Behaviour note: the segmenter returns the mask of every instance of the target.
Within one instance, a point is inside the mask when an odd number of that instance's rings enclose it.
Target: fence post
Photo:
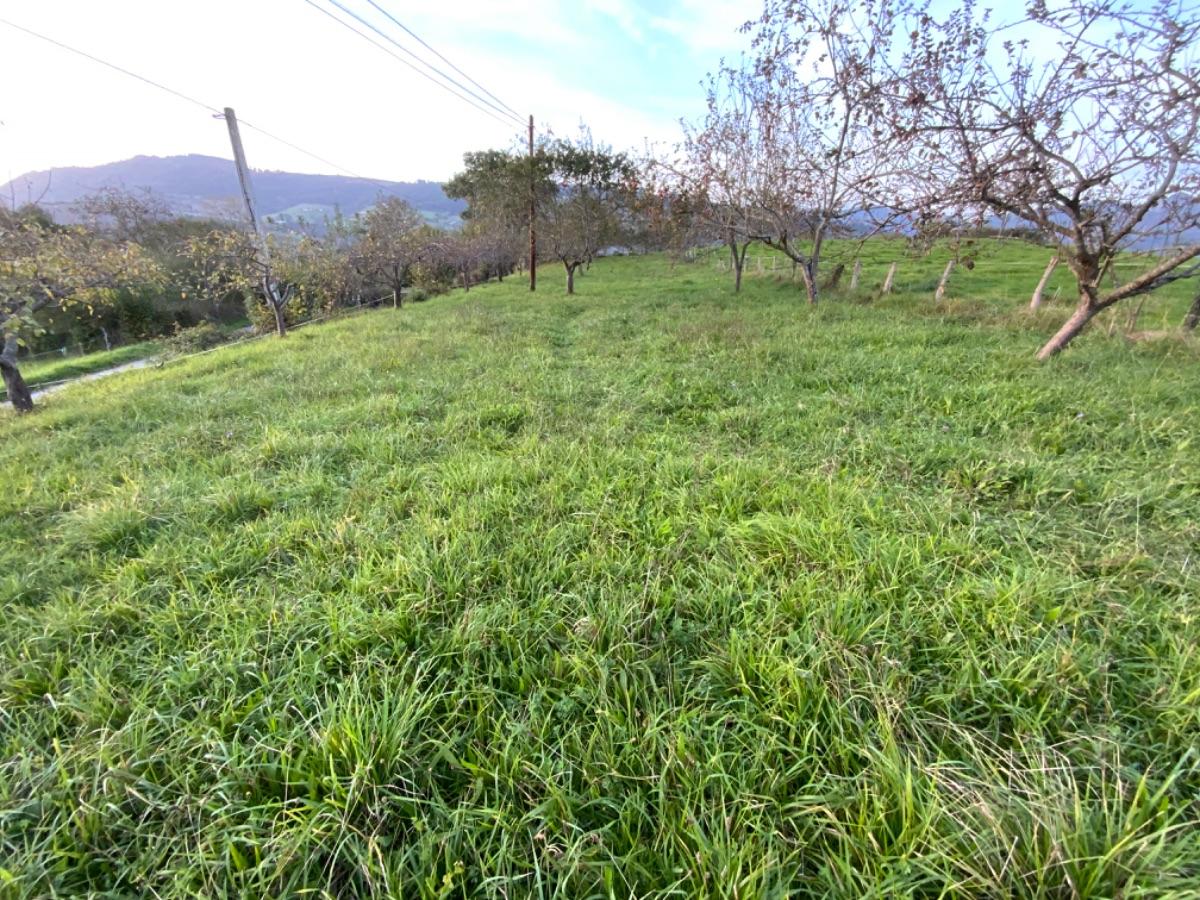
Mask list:
[[[934,298],[936,302],[940,302],[944,299],[949,279],[956,265],[956,260],[952,257],[948,262],[937,285]]]
[[[890,294],[892,290],[897,267],[897,263],[893,262],[890,266],[883,284],[881,292],[883,294]]]

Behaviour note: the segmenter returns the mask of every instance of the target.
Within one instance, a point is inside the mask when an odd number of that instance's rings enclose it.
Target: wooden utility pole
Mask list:
[[[529,179],[529,265],[530,291],[536,291],[536,228],[535,224],[536,206],[534,151],[534,118],[530,114],[528,129]]]
[[[255,232],[264,269],[262,284],[265,297],[275,316],[277,331],[280,337],[286,336],[286,326],[283,309],[288,297],[281,297],[277,286],[271,276],[271,265],[268,242],[256,211],[253,192],[237,120],[233,108],[225,107],[223,116],[227,125],[241,190],[251,225]]]

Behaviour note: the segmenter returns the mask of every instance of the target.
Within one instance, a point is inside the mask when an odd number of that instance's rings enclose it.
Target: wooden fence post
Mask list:
[[[1029,306],[1030,311],[1036,311],[1042,305],[1044,292],[1050,278],[1060,262],[1060,256],[1056,253],[1049,262],[1038,283],[1032,296]]]
[[[884,281],[881,291],[882,294],[890,294],[892,291],[898,263],[893,262],[890,266]]]
[[[938,283],[935,293],[935,302],[941,302],[944,298],[949,278],[956,264],[956,260],[952,258],[947,264]]]

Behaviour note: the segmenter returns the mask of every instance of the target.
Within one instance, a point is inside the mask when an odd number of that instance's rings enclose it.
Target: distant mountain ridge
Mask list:
[[[223,217],[239,209],[240,193],[233,161],[201,154],[163,157],[143,156],[93,167],[67,167],[23,174],[0,188],[0,197],[20,204],[40,200],[41,205],[61,220],[70,220],[70,206],[82,198],[106,187],[151,191],[177,215],[191,217]],[[294,226],[299,218],[316,225],[339,210],[347,217],[370,208],[382,196],[396,196],[408,202],[433,224],[456,228],[465,203],[446,197],[439,182],[396,182],[341,176],[253,170],[252,180],[260,213],[282,227]]]

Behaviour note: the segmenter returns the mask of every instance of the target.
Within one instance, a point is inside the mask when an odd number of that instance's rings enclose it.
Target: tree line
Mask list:
[[[19,412],[33,409],[32,395],[20,372],[20,355],[56,320],[75,330],[108,330],[146,297],[166,298],[173,311],[164,324],[179,327],[193,311],[197,320],[222,310],[244,311],[253,326],[285,336],[290,325],[342,307],[421,300],[454,287],[469,288],[482,281],[502,278],[524,267],[531,205],[535,212],[543,256],[563,265],[567,293],[573,293],[577,276],[609,245],[624,242],[629,237],[637,170],[630,158],[598,144],[583,130],[577,140],[545,138],[532,156],[499,151],[466,154],[463,171],[446,185],[447,195],[468,201],[461,229],[436,229],[403,200],[385,196],[364,213],[348,218],[337,214],[317,227],[259,235],[246,224],[174,218],[152,195],[109,189],[83,200],[73,211],[76,224],[58,224],[35,204],[0,212],[0,371],[11,403]]]

